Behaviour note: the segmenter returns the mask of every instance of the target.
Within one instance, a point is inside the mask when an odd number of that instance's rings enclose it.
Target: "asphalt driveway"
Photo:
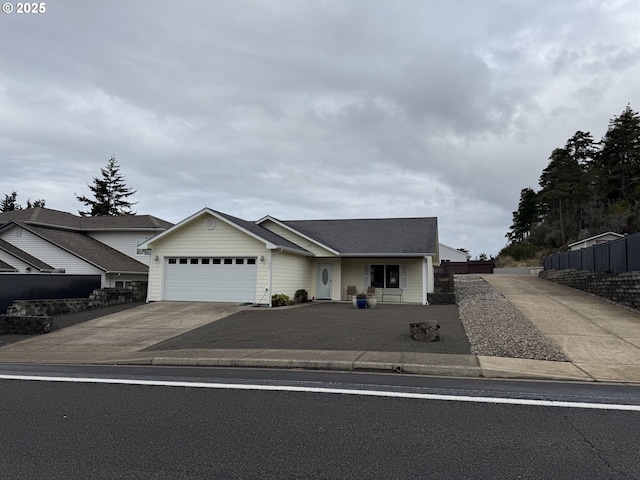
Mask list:
[[[354,309],[350,303],[315,303],[295,307],[263,308],[246,309],[178,336],[147,347],[145,351],[189,349],[273,349],[296,350],[342,350],[470,354],[470,345],[455,305],[432,305],[380,304],[374,309]],[[435,319],[440,325],[440,341],[425,343],[413,340],[409,333],[409,323]]]

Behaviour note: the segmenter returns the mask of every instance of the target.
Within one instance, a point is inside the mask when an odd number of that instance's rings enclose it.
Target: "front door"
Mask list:
[[[318,299],[331,299],[332,281],[332,264],[327,264],[325,265],[318,265],[317,291],[317,295],[316,295]]]

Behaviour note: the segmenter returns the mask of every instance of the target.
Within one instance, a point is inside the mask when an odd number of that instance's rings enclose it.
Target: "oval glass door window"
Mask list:
[[[329,274],[327,269],[325,268],[323,268],[322,275],[322,279],[323,285],[327,285],[329,278]]]

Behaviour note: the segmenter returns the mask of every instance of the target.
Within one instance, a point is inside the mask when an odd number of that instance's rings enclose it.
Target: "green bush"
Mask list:
[[[272,307],[286,306],[293,304],[291,300],[287,295],[283,294],[274,294],[272,297]]]
[[[308,298],[308,292],[304,289],[300,289],[295,292],[294,299],[294,303],[305,303],[309,301]]]

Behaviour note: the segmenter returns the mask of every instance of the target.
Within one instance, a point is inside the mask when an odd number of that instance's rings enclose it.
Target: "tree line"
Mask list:
[[[88,186],[92,193],[92,197],[75,194],[77,200],[83,203],[89,209],[77,212],[82,216],[111,216],[134,215],[133,207],[137,202],[131,202],[127,199],[137,192],[126,186],[124,177],[119,172],[120,168],[115,157],[111,156],[105,167],[101,169],[101,177],[93,177],[93,183]],[[4,212],[26,208],[45,207],[46,199],[39,199],[32,202],[28,199],[24,208],[17,200],[18,193],[14,190],[9,194],[4,194],[4,199],[0,199],[0,212]]]
[[[628,105],[623,112],[609,121],[608,129],[601,141],[595,141],[590,132],[577,131],[562,147],[554,149],[549,158],[549,163],[540,175],[538,192],[529,187],[521,190],[518,208],[513,214],[513,222],[506,236],[510,244],[499,253],[519,259],[534,257],[537,253],[561,250],[572,242],[609,231],[623,234],[640,232],[640,115]]]

